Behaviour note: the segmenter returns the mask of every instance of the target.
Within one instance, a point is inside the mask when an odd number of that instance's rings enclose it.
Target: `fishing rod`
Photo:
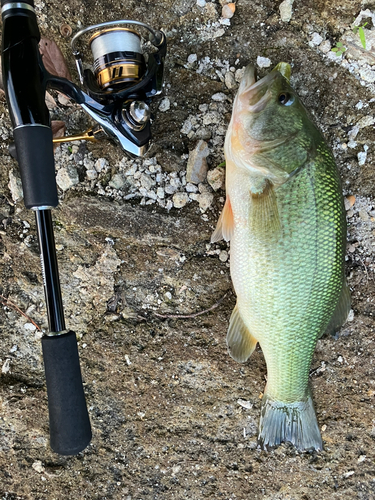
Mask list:
[[[151,138],[150,122],[151,114],[149,105],[151,98],[161,92],[166,44],[165,35],[140,21],[122,20],[93,25],[78,32],[72,39],[72,49],[83,90],[70,80],[51,74],[45,69],[38,45],[40,37],[33,0],[12,1],[1,0],[3,26],[2,39],[2,64],[3,82],[13,130],[15,153],[19,166],[26,208],[34,211],[38,238],[48,321],[48,331],[42,336],[42,348],[47,389],[51,448],[61,455],[75,455],[87,447],[93,437],[83,388],[76,335],[66,327],[56,253],[51,210],[58,205],[53,148],[53,140],[49,113],[45,103],[46,88],[58,90],[73,100],[98,123],[96,128],[78,137],[90,140],[96,139],[98,130],[119,144],[128,155],[141,156],[147,151]],[[94,60],[93,67],[84,68],[80,45],[81,39],[91,34],[89,44]],[[152,46],[146,52],[142,44],[145,39],[142,33],[146,33],[147,44]],[[77,135],[63,140],[77,140]]]

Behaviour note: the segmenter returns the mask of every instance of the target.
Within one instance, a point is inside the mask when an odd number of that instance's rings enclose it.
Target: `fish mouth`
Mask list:
[[[247,111],[251,113],[258,113],[265,109],[272,96],[270,91],[268,90],[271,83],[281,76],[289,80],[291,71],[290,65],[286,63],[279,63],[273,70],[261,79],[257,80],[256,70],[254,66],[250,64],[245,69],[244,75],[241,81],[238,94],[240,100],[247,105]]]

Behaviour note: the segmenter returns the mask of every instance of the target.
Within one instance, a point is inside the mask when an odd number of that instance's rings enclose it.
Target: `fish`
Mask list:
[[[267,365],[267,380],[262,399],[258,438],[258,446],[269,451],[283,442],[290,442],[299,450],[323,450],[323,444],[314,406],[309,380],[310,367],[318,339],[326,333],[336,331],[347,319],[350,309],[350,294],[345,275],[346,220],[340,176],[331,151],[307,110],[290,84],[291,66],[287,63],[280,63],[259,81],[252,65],[247,66],[234,101],[231,119],[227,130],[224,147],[226,166],[226,200],[211,241],[230,240],[230,273],[237,300],[229,321],[227,344],[230,355],[238,362],[245,363],[259,343]]]

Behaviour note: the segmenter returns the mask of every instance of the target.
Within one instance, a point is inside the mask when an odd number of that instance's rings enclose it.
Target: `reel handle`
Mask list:
[[[47,336],[42,337],[42,344],[48,399],[50,431],[50,443],[52,450],[61,455],[75,455],[84,450],[91,440],[92,434],[83,388],[76,337],[73,331],[59,335]]]

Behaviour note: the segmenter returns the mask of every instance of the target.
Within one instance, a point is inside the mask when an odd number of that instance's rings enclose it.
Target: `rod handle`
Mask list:
[[[50,443],[52,450],[61,455],[76,455],[88,446],[92,437],[91,427],[83,388],[76,337],[74,332],[70,332],[53,336],[43,336],[42,341],[42,346],[46,379],[48,400],[50,431]]]

